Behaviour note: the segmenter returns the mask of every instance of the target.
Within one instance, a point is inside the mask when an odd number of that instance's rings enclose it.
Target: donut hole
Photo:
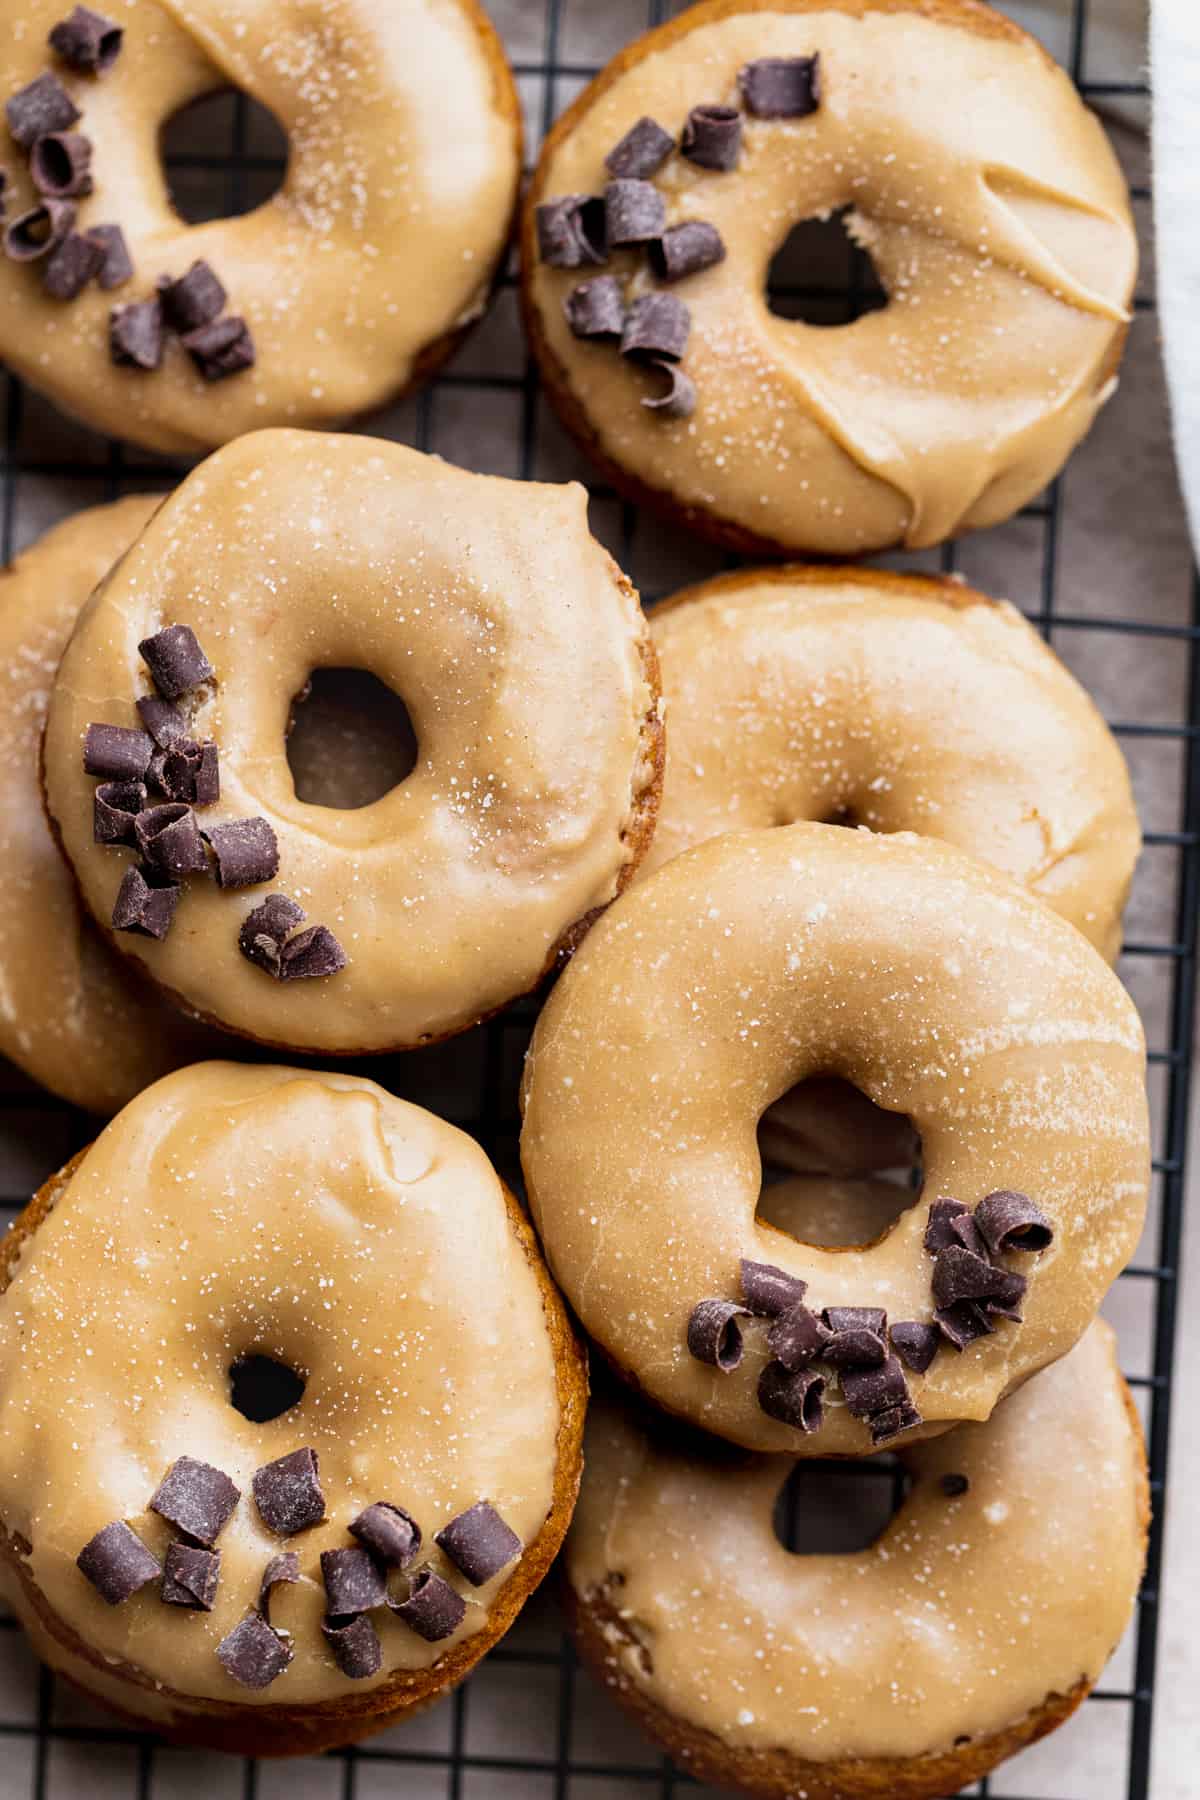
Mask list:
[[[848,1081],[832,1076],[815,1076],[795,1085],[767,1109],[758,1124],[762,1182],[756,1218],[802,1243],[828,1248],[860,1248],[881,1240],[920,1199],[922,1150],[919,1134],[908,1115],[886,1111]]]
[[[282,125],[266,107],[237,90],[223,90],[190,103],[167,120],[160,133],[160,156],[173,210],[186,224],[197,224],[248,213],[263,205],[282,185],[287,171],[288,139]]]
[[[777,317],[818,327],[844,326],[886,306],[889,299],[869,251],[854,240],[848,221],[852,208],[845,206],[824,217],[809,217],[793,226],[771,260],[767,273],[765,298],[769,310]]]
[[[356,668],[320,668],[312,672],[304,690],[293,700],[286,751],[297,798],[308,804],[351,811],[373,804],[405,780],[417,763],[418,743],[407,707],[398,694],[369,671]]]
[[[264,1353],[252,1352],[236,1358],[229,1368],[230,1403],[244,1418],[255,1423],[267,1423],[290,1411],[301,1399],[305,1390],[305,1380],[290,1366]]]
[[[863,1552],[877,1542],[903,1504],[911,1487],[911,1479],[895,1456],[885,1455],[842,1462],[805,1459],[795,1464],[778,1493],[773,1512],[773,1526],[778,1543],[792,1554],[850,1555]]]

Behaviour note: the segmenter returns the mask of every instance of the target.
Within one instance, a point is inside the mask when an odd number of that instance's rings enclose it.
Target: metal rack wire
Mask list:
[[[1062,481],[1022,513],[1023,528],[1038,535],[1036,572],[1024,597],[1028,617],[1061,648],[1094,635],[1134,660],[1170,643],[1188,666],[1179,720],[1118,719],[1114,728],[1127,745],[1153,739],[1178,750],[1178,810],[1169,828],[1147,832],[1148,847],[1173,857],[1171,927],[1126,945],[1126,970],[1150,963],[1165,971],[1164,1039],[1151,1045],[1152,1074],[1162,1083],[1161,1128],[1155,1163],[1159,1205],[1156,1241],[1145,1258],[1122,1277],[1148,1293],[1148,1365],[1132,1378],[1144,1402],[1156,1513],[1128,1675],[1098,1689],[1087,1705],[1128,1711],[1121,1794],[1147,1800],[1162,1552],[1161,1504],[1167,1468],[1191,1055],[1196,999],[1196,922],[1200,904],[1200,586],[1180,598],[1179,619],[1101,615],[1059,605],[1065,547]],[[610,1800],[618,1794],[672,1796],[692,1784],[608,1717],[579,1740],[584,1685],[548,1604],[535,1603],[533,1624],[524,1619],[479,1673],[420,1729],[407,1726],[307,1767],[303,1783],[249,1762],[203,1762],[204,1787],[252,1799],[280,1791],[363,1800],[382,1793],[463,1800],[508,1796]],[[187,1758],[68,1700],[43,1670],[24,1710],[4,1697],[12,1630],[0,1633],[0,1780],[27,1765],[32,1800],[94,1790],[165,1800],[199,1791]],[[504,1170],[516,1164],[516,1072],[537,1004],[526,1003],[452,1047],[364,1069],[398,1091],[426,1099],[477,1135]],[[26,441],[27,398],[12,378],[7,381],[0,462],[0,548],[6,561],[19,541],[18,509],[24,485],[45,479],[67,483],[82,505],[140,487],[169,485],[183,468],[64,430],[63,441],[80,449],[62,457]],[[406,435],[421,448],[438,448],[439,408],[505,393],[516,402],[515,441],[506,471],[528,479],[542,471],[544,439],[553,429],[542,409],[534,367],[479,367],[467,354],[425,389],[390,435]],[[563,55],[566,0],[508,0],[516,73],[531,102],[530,137],[536,141],[576,86],[597,70]],[[95,1125],[9,1070],[0,1073],[0,1145],[19,1145],[30,1188],[91,1135]],[[200,173],[223,184],[224,212],[244,211],[281,162],[251,139],[249,110],[240,99],[231,109],[227,141],[167,157],[168,169],[182,181]],[[511,1706],[537,1707],[537,1745],[478,1743],[471,1729],[472,1696],[499,1671]],[[1083,93],[1095,103],[1132,100],[1146,93],[1138,79],[1088,81],[1089,0],[1075,0],[1064,56]],[[632,567],[638,521],[636,510],[593,488],[612,521],[611,543],[625,567]],[[1017,1800],[1004,1769],[969,1792]],[[1092,1792],[1055,1787],[1055,1800],[1096,1800]],[[939,557],[942,569],[956,570],[961,552],[949,544]],[[667,0],[650,0],[646,24],[674,9]],[[529,56],[530,20],[540,17],[540,50]],[[0,1198],[11,1213],[28,1195],[15,1191]],[[858,264],[850,272],[851,295],[865,276]],[[76,1756],[58,1769],[55,1760],[65,1747]]]

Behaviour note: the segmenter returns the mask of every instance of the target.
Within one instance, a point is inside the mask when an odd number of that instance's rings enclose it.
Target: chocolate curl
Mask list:
[[[708,1299],[697,1303],[690,1316],[687,1329],[687,1345],[692,1357],[729,1374],[740,1365],[743,1355],[743,1340],[738,1320],[750,1316],[745,1308],[720,1299]]]

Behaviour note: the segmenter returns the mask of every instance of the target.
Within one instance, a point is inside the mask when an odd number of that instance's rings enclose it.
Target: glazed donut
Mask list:
[[[1110,962],[1120,949],[1120,922],[1141,841],[1126,762],[1090,697],[1014,607],[988,598],[955,580],[870,570],[788,567],[726,574],[684,591],[653,611],[652,624],[672,737],[649,869],[721,831],[812,820],[937,836],[996,865],[1076,925]]]
[[[666,1410],[751,1449],[806,1455],[867,1454],[873,1445],[987,1418],[999,1399],[1076,1343],[1138,1240],[1150,1169],[1143,1038],[1135,1008],[1111,971],[1079,933],[1006,877],[937,840],[803,824],[720,836],[677,857],[625,896],[591,932],[539,1016],[524,1077],[521,1157],[535,1223],[553,1272],[583,1324],[618,1370]],[[756,1219],[762,1173],[754,1129],[778,1095],[813,1073],[835,1074],[913,1122],[924,1146],[924,1191],[881,1242],[859,1251],[809,1247]]]
[[[189,1010],[242,1035],[297,1050],[345,1055],[412,1046],[462,1030],[529,989],[629,878],[649,839],[661,781],[662,737],[654,656],[634,591],[587,530],[584,490],[480,477],[380,439],[261,432],[224,447],[177,488],[85,610],[59,668],[43,742],[46,803],[88,906],[116,943]],[[413,774],[371,805],[339,809],[298,799],[285,752],[291,708],[316,668],[366,668],[407,701],[419,746]],[[154,733],[184,730],[220,764],[210,787],[198,761],[172,779],[170,758],[154,799]],[[100,814],[115,779],[123,812]],[[126,755],[133,799],[121,797]],[[126,844],[141,844],[142,875]]]
[[[426,1703],[457,1681],[502,1634],[550,1565],[576,1500],[586,1379],[582,1356],[518,1205],[466,1135],[361,1078],[210,1062],[168,1076],[140,1096],[32,1202],[7,1240],[0,1310],[0,1523],[19,1610],[53,1665],[90,1692],[174,1740],[255,1754],[298,1754],[350,1741]],[[262,1424],[234,1409],[233,1371],[255,1356],[286,1364],[305,1384],[298,1402]]]
[[[53,1092],[90,1111],[110,1115],[149,1083],[179,1064],[213,1052],[219,1040],[166,1004],[121,958],[114,956],[79,904],[76,889],[47,827],[37,778],[39,747],[53,673],[86,597],[147,522],[162,496],[135,495],[78,513],[53,528],[0,574],[0,855],[6,876],[5,903],[0,910],[0,1052]]]
[[[550,396],[567,427],[620,489],[718,542],[749,553],[858,555],[895,545],[922,546],[1007,518],[1048,484],[1112,391],[1130,315],[1137,251],[1126,186],[1108,142],[1064,74],[1020,28],[977,0],[704,0],[623,50],[568,109],[546,140],[522,217],[522,291],[528,329]],[[838,329],[775,316],[765,296],[770,261],[798,222],[841,212],[851,238],[872,255],[889,304]],[[977,103],[955,107],[947,97],[968,92]]]
[[[775,1537],[772,1510],[792,1464],[783,1458],[719,1459],[694,1440],[681,1446],[611,1409],[593,1408],[587,1432],[585,1480],[565,1553],[566,1588],[577,1647],[606,1688],[693,1777],[771,1800],[931,1800],[964,1787],[1068,1718],[1095,1683],[1132,1613],[1145,1551],[1150,1501],[1140,1425],[1116,1363],[1111,1329],[1097,1321],[1069,1354],[1003,1403],[987,1423],[967,1425],[904,1457],[912,1489],[881,1538],[854,1554],[789,1554]]]
[[[195,456],[254,428],[275,424],[332,425],[397,396],[442,361],[483,308],[509,233],[519,177],[521,137],[518,99],[499,41],[477,0],[237,0],[104,0],[117,48],[112,63],[51,32],[72,11],[68,0],[21,0],[0,52],[0,99],[9,103],[8,216],[11,225],[40,200],[34,177],[47,180],[31,142],[39,132],[86,138],[92,154],[82,193],[67,187],[73,212],[48,228],[71,246],[0,263],[0,354],[11,370],[93,428],[155,450]],[[173,209],[161,160],[158,135],[174,113],[213,91],[233,87],[270,109],[287,133],[287,170],[279,191],[248,215],[189,225]],[[186,278],[198,262],[202,275],[160,297],[159,278]]]

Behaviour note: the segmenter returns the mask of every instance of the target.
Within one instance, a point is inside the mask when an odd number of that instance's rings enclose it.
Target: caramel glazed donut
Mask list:
[[[667,1411],[753,1450],[854,1456],[899,1437],[911,1441],[990,1414],[997,1401],[1076,1344],[1139,1237],[1150,1173],[1144,1040],[1135,1008],[1111,970],[1075,929],[997,871],[934,840],[800,824],[718,837],[678,856],[622,898],[592,930],[540,1015],[524,1077],[521,1154],[534,1219],[554,1275],[586,1328],[619,1371]],[[769,1104],[813,1073],[838,1075],[883,1109],[909,1116],[923,1143],[924,1192],[883,1238],[861,1250],[808,1246],[756,1217],[762,1177],[755,1128]]]
[[[483,309],[508,237],[519,181],[521,136],[518,100],[498,39],[476,0],[107,0],[102,16],[60,0],[15,0],[0,50],[0,95],[8,114],[6,257],[0,263],[0,355],[11,370],[97,430],[164,452],[197,455],[254,428],[275,424],[330,425],[389,400],[432,371]],[[287,167],[280,190],[249,214],[190,225],[173,210],[158,135],[175,113],[207,94],[237,88],[272,112],[287,133]]]
[[[1144,1558],[1149,1502],[1140,1426],[1115,1361],[1112,1332],[1097,1320],[1071,1352],[998,1407],[992,1418],[919,1446],[904,1458],[912,1490],[881,1538],[857,1554],[787,1554],[772,1529],[773,1506],[793,1465],[786,1458],[721,1459],[694,1441],[679,1445],[610,1408],[593,1408],[587,1431],[585,1480],[563,1559],[574,1633],[583,1657],[607,1688],[690,1775],[775,1800],[924,1800],[956,1792],[1068,1718],[1097,1679],[1131,1615]]]
[[[528,329],[552,398],[568,428],[618,486],[724,544],[750,553],[856,555],[897,545],[922,546],[1005,519],[1048,484],[1112,391],[1130,315],[1137,251],[1126,186],[1108,142],[1066,77],[1029,36],[978,0],[706,0],[625,49],[569,108],[546,140],[522,219],[522,289]],[[769,265],[796,223],[843,212],[850,237],[872,255],[888,305],[836,330],[776,316],[765,300]]]
[[[586,1383],[584,1362],[521,1211],[477,1146],[460,1131],[360,1078],[210,1062],[175,1073],[147,1090],[37,1196],[8,1237],[0,1316],[0,1509],[4,1558],[18,1613],[42,1657],[95,1697],[176,1740],[254,1754],[299,1754],[351,1741],[432,1700],[461,1678],[505,1630],[551,1563],[576,1501]],[[258,1424],[231,1404],[231,1370],[250,1356],[283,1362],[305,1383],[297,1404]]]
[[[473,476],[384,440],[261,432],[219,450],[170,496],[85,608],[58,671],[44,738],[45,800],[87,906],[116,943],[187,1009],[242,1035],[297,1050],[341,1055],[409,1047],[460,1031],[530,989],[631,876],[652,832],[663,763],[656,662],[635,592],[587,530],[585,491]],[[371,805],[337,808],[299,800],[285,751],[292,705],[319,667],[367,669],[405,699],[419,744],[414,772]]]

